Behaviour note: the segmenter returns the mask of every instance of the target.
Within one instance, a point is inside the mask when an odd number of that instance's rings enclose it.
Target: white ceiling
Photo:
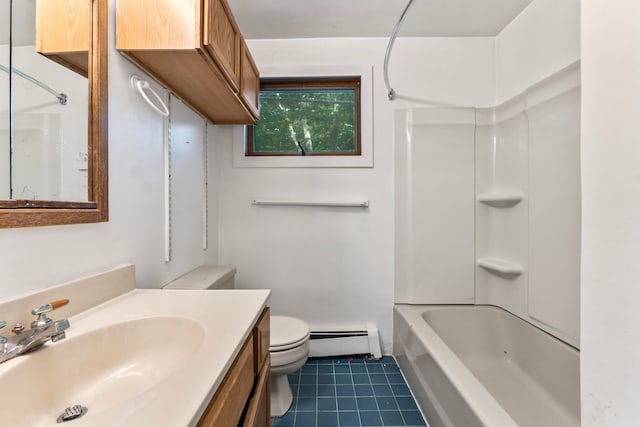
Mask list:
[[[388,37],[409,0],[228,0],[243,34],[248,39],[285,38],[337,37]],[[533,0],[415,0],[398,36],[495,36],[525,8]]]

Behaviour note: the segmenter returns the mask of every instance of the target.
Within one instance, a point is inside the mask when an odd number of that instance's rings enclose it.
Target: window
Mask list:
[[[260,119],[246,131],[246,156],[360,156],[362,152],[361,144],[360,91],[360,76],[355,77],[299,78],[274,78],[262,79],[259,98],[260,110]]]

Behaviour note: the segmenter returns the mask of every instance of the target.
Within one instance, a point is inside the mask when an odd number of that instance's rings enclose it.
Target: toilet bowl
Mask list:
[[[271,416],[281,416],[285,414],[291,405],[293,399],[292,392],[287,375],[300,369],[306,362],[309,352],[309,341],[310,333],[308,324],[300,319],[286,316],[270,316],[270,349],[271,370],[270,383],[271,403]],[[193,270],[164,286],[165,289],[234,289],[234,278],[236,271],[234,267],[204,265]]]
[[[281,416],[285,414],[291,405],[293,399],[291,387],[287,375],[300,369],[307,361],[309,350],[309,327],[307,323],[299,319],[286,316],[270,316],[270,345],[271,375],[270,379],[271,395],[271,416]]]

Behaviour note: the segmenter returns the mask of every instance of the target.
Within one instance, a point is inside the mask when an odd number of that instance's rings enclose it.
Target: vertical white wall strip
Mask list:
[[[208,121],[204,120],[202,149],[203,165],[203,184],[202,189],[203,193],[202,197],[203,203],[203,210],[202,215],[203,227],[203,250],[208,250]]]
[[[169,112],[168,116],[164,117],[163,123],[164,129],[163,133],[164,139],[163,143],[164,163],[164,237],[164,242],[165,262],[171,262],[171,96],[170,92],[167,92],[167,104]]]

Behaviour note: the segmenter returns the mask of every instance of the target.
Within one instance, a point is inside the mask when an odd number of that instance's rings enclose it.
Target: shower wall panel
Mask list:
[[[398,110],[396,114],[396,171],[395,194],[396,200],[395,301],[405,303],[436,303],[469,304],[475,301],[474,276],[474,113],[472,109],[423,109],[419,110]]]

